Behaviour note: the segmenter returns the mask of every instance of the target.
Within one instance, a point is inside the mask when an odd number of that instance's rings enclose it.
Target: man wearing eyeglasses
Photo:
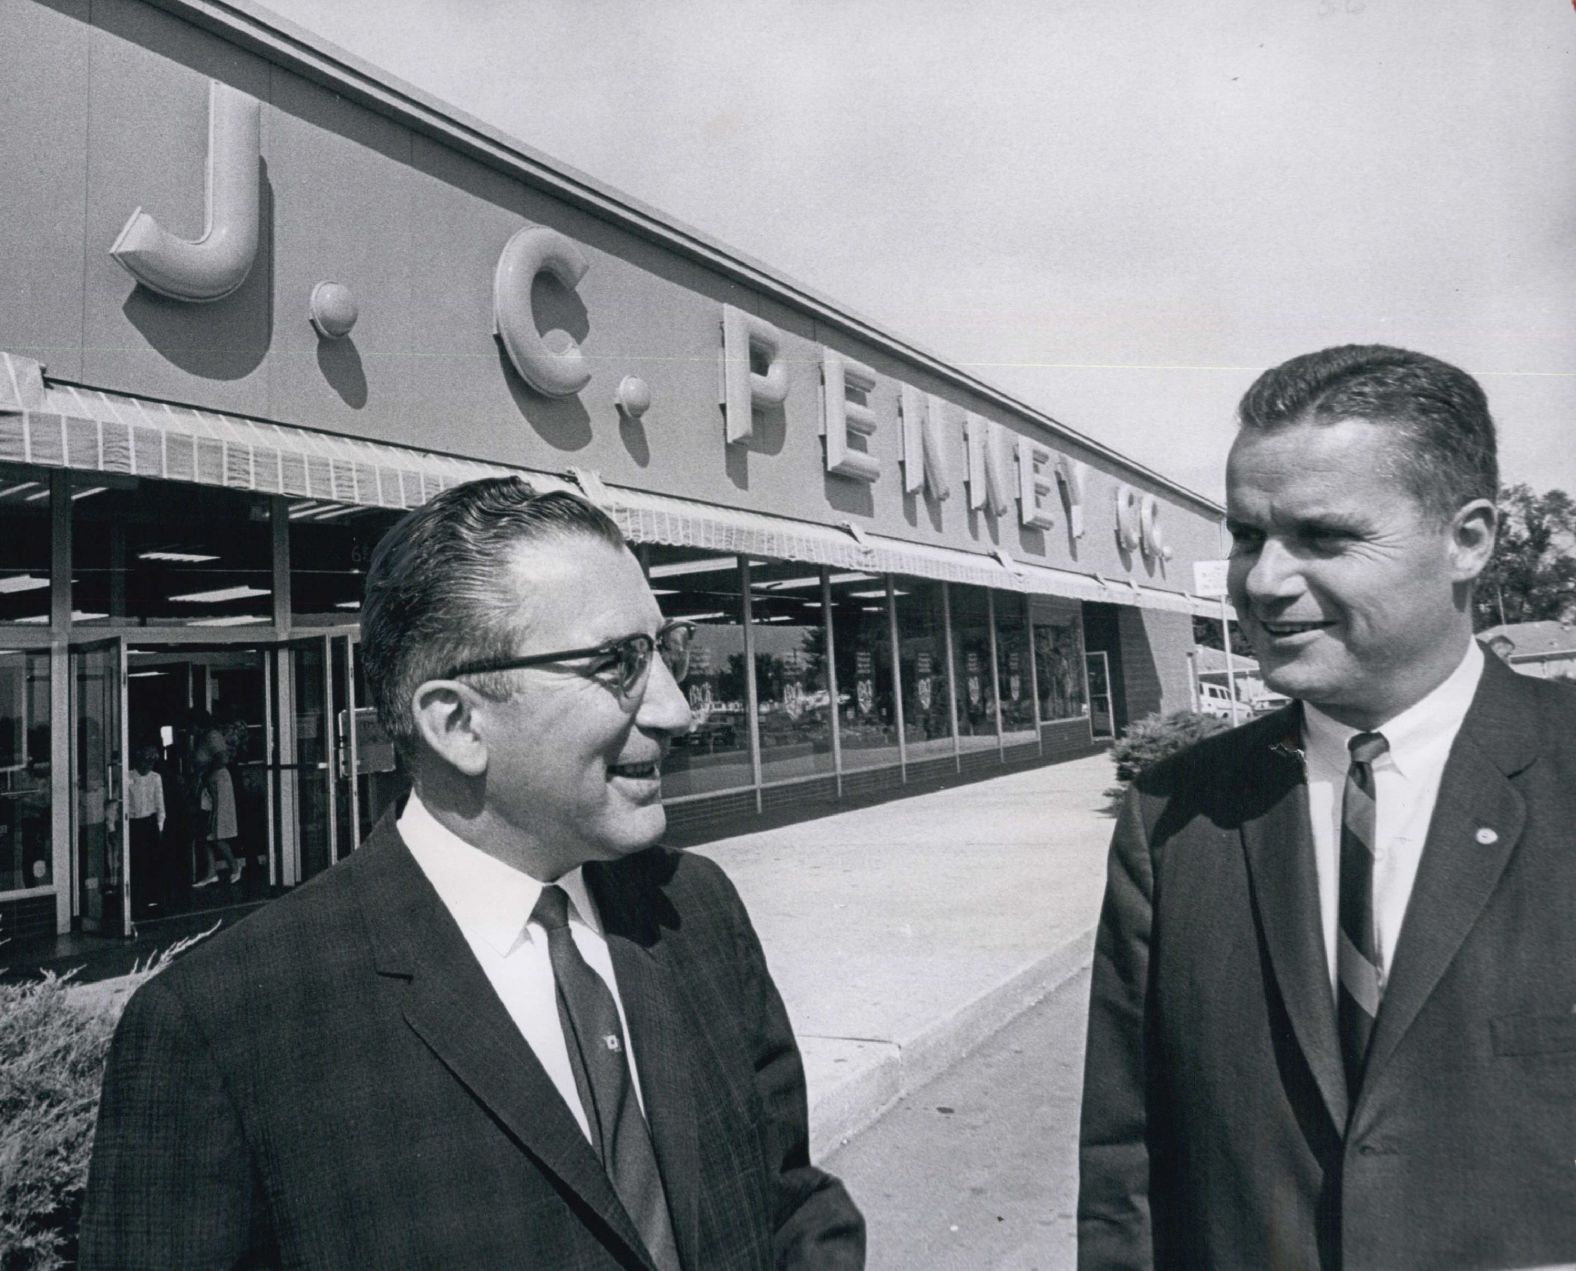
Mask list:
[[[786,1015],[739,897],[714,863],[661,848],[660,765],[673,737],[687,731],[688,624],[667,623],[615,524],[581,499],[496,478],[449,490],[402,520],[380,544],[368,574],[361,655],[371,696],[412,780],[413,790],[350,859],[184,958],[135,994],[119,1026],[108,1066],[82,1229],[82,1266],[123,1269],[192,1266],[635,1268],[662,1271],[862,1267],[864,1223],[840,1182],[809,1164],[804,1074]]]

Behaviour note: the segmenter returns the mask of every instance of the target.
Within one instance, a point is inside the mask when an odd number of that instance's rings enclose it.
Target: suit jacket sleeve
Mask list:
[[[1136,783],[1129,791],[1113,839],[1094,958],[1080,1133],[1080,1179],[1078,1213],[1078,1263],[1080,1270],[1150,1268],[1155,1260],[1149,1192],[1152,1166],[1153,1108],[1147,1017],[1154,892],[1153,860]]]
[[[863,1218],[839,1180],[810,1164],[807,1099],[804,1071],[784,1004],[769,974],[761,946],[742,905],[735,897],[738,914],[737,934],[746,1016],[751,1022],[751,1049],[757,1086],[766,1120],[765,1134],[768,1165],[774,1173],[774,1253],[779,1271],[803,1268],[807,1271],[859,1271],[865,1260],[865,1231]]]
[[[264,1224],[264,1209],[249,1161],[241,1119],[200,1027],[177,995],[155,976],[132,997],[117,1027],[106,1066],[80,1233],[80,1266],[86,1271],[166,1271],[173,1267],[231,1267],[253,1265],[271,1241]]]

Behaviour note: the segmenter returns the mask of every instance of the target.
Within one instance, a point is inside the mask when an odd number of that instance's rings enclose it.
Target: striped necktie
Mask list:
[[[681,1265],[649,1128],[638,1104],[626,1056],[627,1047],[615,1000],[603,979],[582,959],[568,926],[568,896],[559,886],[545,885],[531,916],[547,931],[550,959],[556,982],[559,1011],[576,1086],[588,1118],[592,1140],[618,1196],[640,1234],[655,1266],[662,1271],[680,1271]]]
[[[1388,751],[1388,743],[1381,733],[1370,732],[1353,735],[1348,744],[1351,760],[1344,788],[1340,842],[1337,1019],[1349,1095],[1355,1101],[1380,1001],[1380,973],[1373,913],[1373,868],[1376,839],[1376,808],[1373,764]]]

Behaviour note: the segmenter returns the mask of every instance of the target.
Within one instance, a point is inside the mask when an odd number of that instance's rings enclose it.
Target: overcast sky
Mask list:
[[[1418,347],[1481,375],[1500,425],[1504,478],[1576,491],[1576,12],[1567,0],[596,0],[267,0],[273,10],[523,141],[724,241],[1183,483],[1219,499],[1235,400],[1264,366],[1331,343],[1376,341]]]

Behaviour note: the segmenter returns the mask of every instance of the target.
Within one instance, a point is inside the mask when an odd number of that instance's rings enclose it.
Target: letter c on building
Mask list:
[[[1141,522],[1141,496],[1132,486],[1123,483],[1118,485],[1115,494],[1115,504],[1117,524],[1117,535],[1120,545],[1125,551],[1132,552],[1139,549],[1142,537]]]
[[[1152,559],[1169,559],[1168,552],[1160,517],[1161,505],[1154,495],[1145,495],[1142,500],[1140,517],[1142,547],[1145,556]]]
[[[543,226],[528,226],[515,233],[502,250],[494,273],[494,328],[518,374],[537,392],[553,398],[573,396],[586,386],[592,376],[582,350],[566,332],[553,332],[555,349],[536,327],[531,304],[531,291],[535,278],[545,270],[568,290],[573,290],[588,268],[588,262],[576,243],[557,231]]]

